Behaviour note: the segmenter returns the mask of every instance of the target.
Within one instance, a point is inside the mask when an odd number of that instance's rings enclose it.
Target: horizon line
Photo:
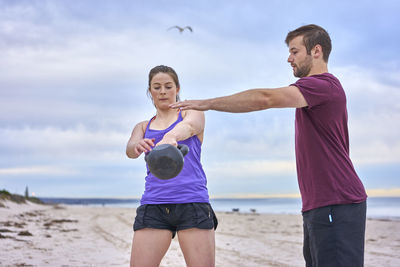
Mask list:
[[[209,196],[210,199],[252,199],[275,198],[301,198],[300,193],[271,194],[239,193],[234,193],[230,194],[214,194]],[[142,196],[39,196],[36,194],[32,194],[31,197],[44,198],[54,198],[77,199],[77,198],[84,199],[94,199],[98,198],[105,199],[140,199]],[[400,197],[400,188],[392,188],[388,189],[382,188],[376,188],[374,189],[368,189],[366,190],[368,197]],[[17,193],[11,193],[14,194],[19,194]]]
[[[220,194],[210,195],[209,199],[256,199],[277,198],[301,198],[300,193],[278,194],[251,194],[242,193],[238,194]],[[400,197],[400,188],[395,188],[391,189],[372,189],[366,190],[368,197]],[[67,196],[35,196],[41,198],[61,198],[72,199],[76,198],[87,199],[94,199],[98,198],[103,199],[140,199],[142,196],[77,196],[73,197]]]

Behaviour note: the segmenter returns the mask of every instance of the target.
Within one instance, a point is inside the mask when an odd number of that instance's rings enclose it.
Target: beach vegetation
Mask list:
[[[13,194],[4,189],[2,190],[0,190],[0,201],[8,200],[19,204],[24,203],[26,203],[27,200],[34,203],[39,204],[44,204],[41,200],[35,197],[24,196],[16,194]]]

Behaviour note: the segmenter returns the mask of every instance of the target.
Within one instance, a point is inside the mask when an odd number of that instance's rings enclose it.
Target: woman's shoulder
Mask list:
[[[146,121],[142,121],[136,124],[135,128],[140,129],[144,132],[145,132],[147,125],[149,122],[149,120],[144,120]]]
[[[181,113],[182,118],[184,118],[188,115],[195,114],[203,114],[204,116],[204,111],[190,110],[182,110],[180,111]]]

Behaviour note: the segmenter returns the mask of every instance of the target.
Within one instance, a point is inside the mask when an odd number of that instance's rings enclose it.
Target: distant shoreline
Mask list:
[[[301,199],[297,198],[211,198],[210,202],[216,212],[231,212],[248,213],[271,214],[301,214]],[[102,206],[135,208],[140,205],[140,198],[38,198],[42,201],[47,204],[83,205],[84,206]],[[367,201],[368,205],[367,212],[367,217],[370,218],[386,220],[386,219],[395,220],[400,220],[400,197],[369,197]]]
[[[67,200],[69,199],[96,200],[118,200],[125,201],[140,200],[140,197],[37,197],[37,198],[42,200],[43,199],[63,199]],[[278,196],[274,197],[210,197],[210,200],[254,200],[273,199],[302,199],[299,197],[289,197]],[[393,199],[400,199],[400,196],[371,196],[367,198],[370,199],[384,199],[382,198],[388,199],[386,198]]]

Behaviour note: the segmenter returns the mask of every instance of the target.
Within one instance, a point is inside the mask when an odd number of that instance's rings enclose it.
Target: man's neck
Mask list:
[[[324,62],[320,62],[322,63],[314,63],[314,65],[311,69],[309,74],[307,76],[317,75],[319,74],[328,73],[328,68],[326,63]]]

